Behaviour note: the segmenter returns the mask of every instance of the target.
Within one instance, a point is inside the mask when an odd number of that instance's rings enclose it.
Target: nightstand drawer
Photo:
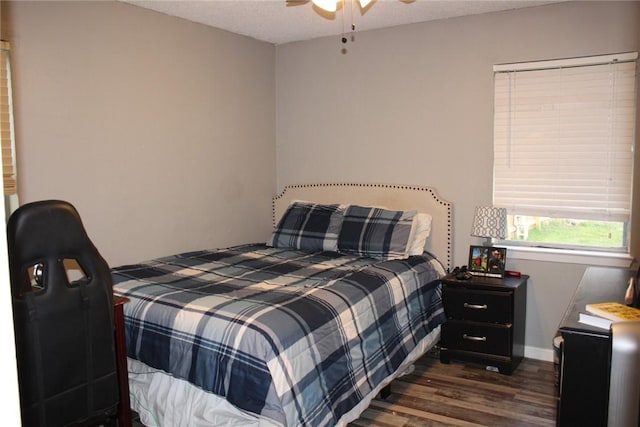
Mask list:
[[[512,309],[512,293],[508,292],[477,290],[450,287],[448,286],[443,289],[443,295],[445,312],[448,318],[469,320],[481,322],[504,323],[511,323],[513,318]]]
[[[511,325],[487,324],[479,324],[472,322],[466,322],[453,320],[449,320],[443,325],[442,340],[442,346],[451,349],[503,356],[511,356]]]

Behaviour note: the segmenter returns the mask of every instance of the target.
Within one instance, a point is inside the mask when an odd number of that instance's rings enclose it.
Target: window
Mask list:
[[[4,41],[0,41],[0,144],[2,155],[3,186],[5,198],[5,206],[7,217],[18,205],[15,159],[15,144],[13,128],[13,115],[10,58],[9,54],[10,48],[9,42]]]
[[[509,215],[509,243],[520,242],[527,245],[627,251],[630,222],[636,111],[636,67],[637,53],[622,54],[539,62],[498,65],[494,67],[495,98],[494,113],[494,177],[493,202],[495,206],[507,208]]]

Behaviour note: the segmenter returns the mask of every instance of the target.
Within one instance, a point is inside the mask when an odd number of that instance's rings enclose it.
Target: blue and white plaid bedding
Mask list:
[[[225,398],[238,407],[288,426],[332,426],[377,385],[396,370],[417,343],[444,320],[436,259],[426,254],[395,261],[382,261],[327,252],[309,253],[254,244],[213,251],[190,252],[136,265],[122,266],[113,270],[114,292],[131,300],[124,306],[128,355]]]

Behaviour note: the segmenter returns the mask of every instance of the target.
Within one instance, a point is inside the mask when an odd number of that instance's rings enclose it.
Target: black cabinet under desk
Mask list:
[[[570,427],[577,426],[607,426],[609,401],[612,342],[611,330],[600,328],[579,322],[580,312],[585,313],[586,304],[602,302],[617,302],[624,303],[624,296],[630,278],[635,275],[635,270],[623,268],[588,267],[560,324],[558,332],[562,338],[560,346],[559,365],[557,425]]]

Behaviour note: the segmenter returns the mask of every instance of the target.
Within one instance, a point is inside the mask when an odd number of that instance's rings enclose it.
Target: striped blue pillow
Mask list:
[[[338,239],[338,249],[340,253],[371,257],[387,260],[405,258],[409,256],[410,243],[413,236],[413,228],[416,211],[397,211],[374,207],[364,207],[350,204],[345,213],[343,223]]]
[[[307,202],[295,201],[286,210],[266,245],[278,248],[289,248],[313,252],[324,251],[337,252],[337,242],[341,227],[346,205],[332,204],[328,205]]]

